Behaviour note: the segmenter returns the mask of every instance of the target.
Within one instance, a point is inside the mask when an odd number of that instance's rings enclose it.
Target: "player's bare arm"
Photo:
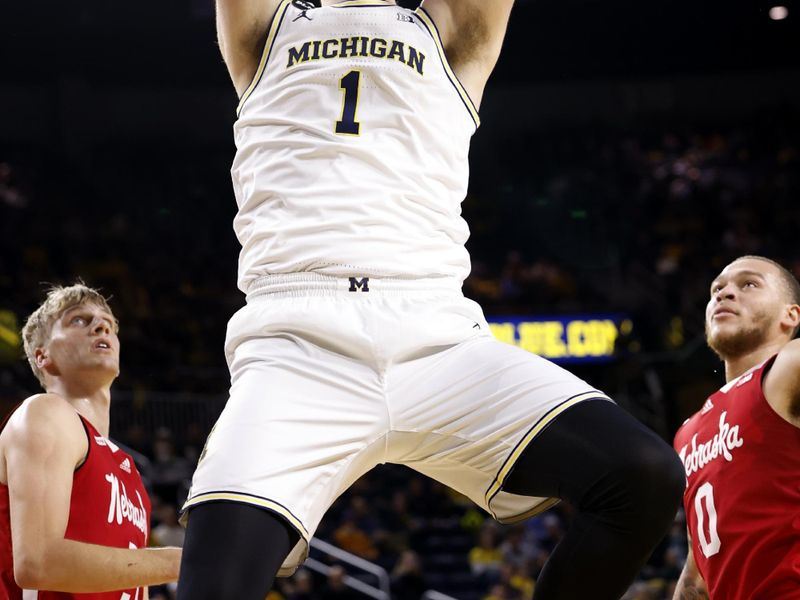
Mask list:
[[[422,7],[431,15],[439,30],[448,60],[456,74],[477,107],[479,107],[487,81],[496,64],[500,54],[514,0],[424,0]]]
[[[685,565],[676,587],[673,600],[708,600],[709,597],[705,583],[697,568],[694,560],[690,539],[689,544],[689,551]]]
[[[239,96],[243,94],[251,82],[257,70],[265,44],[268,26],[281,0],[216,0],[216,20],[218,43],[235,88]]]
[[[784,346],[780,351],[772,367],[766,376],[764,383],[764,393],[767,400],[776,412],[783,418],[794,425],[800,428],[800,339],[795,339]]]
[[[26,589],[43,589],[77,593],[111,591],[177,580],[181,550],[176,548],[131,550],[101,546],[64,539],[68,521],[74,471],[86,458],[88,443],[84,428],[74,408],[61,397],[53,394],[42,394],[29,400],[14,413],[0,437],[0,478],[8,484],[9,489],[14,575],[18,585]]]

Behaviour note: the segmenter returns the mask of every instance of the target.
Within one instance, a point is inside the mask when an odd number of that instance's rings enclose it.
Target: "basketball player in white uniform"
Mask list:
[[[468,229],[459,208],[467,190],[469,141],[479,124],[478,105],[498,57],[514,0],[427,0],[416,12],[385,0],[323,1],[320,7],[307,0],[216,0],[219,44],[240,98],[235,134],[238,149],[231,172],[239,208],[234,227],[241,243],[239,284],[248,302],[230,321],[225,349],[232,379],[229,402],[208,440],[185,507],[188,525],[178,600],[263,600],[276,575],[290,575],[306,557],[308,542],[328,507],[355,480],[378,463],[401,463],[459,490],[503,523],[522,520],[564,499],[574,502],[579,514],[537,582],[535,599],[612,599],[622,594],[672,520],[684,489],[683,468],[671,448],[588,384],[543,359],[492,339],[480,307],[462,296],[460,285],[469,272]]]

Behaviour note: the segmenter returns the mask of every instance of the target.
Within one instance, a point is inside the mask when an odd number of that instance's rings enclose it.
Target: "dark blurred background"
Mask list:
[[[766,254],[800,275],[800,169],[800,3],[796,0],[672,1],[517,0],[504,52],[485,97],[471,155],[472,181],[463,211],[471,227],[472,274],[464,289],[493,316],[622,313],[630,319],[610,361],[570,366],[667,439],[723,380],[722,368],[703,342],[703,313],[709,282],[729,260],[743,254]],[[238,246],[230,224],[236,209],[228,173],[234,150],[231,131],[237,101],[216,45],[211,0],[116,2],[86,0],[80,3],[6,3],[0,12],[0,410],[4,413],[38,388],[21,355],[18,330],[43,297],[46,283],[70,283],[78,277],[108,293],[121,324],[123,373],[115,387],[112,435],[140,453],[158,506],[154,522],[165,541],[181,534],[172,522],[205,436],[225,401],[228,382],[222,347],[227,319],[244,301],[235,284]],[[420,598],[422,589],[437,588],[461,600],[529,597],[538,570],[570,514],[564,505],[518,529],[495,527],[461,499],[403,469],[384,467],[366,478],[337,503],[318,534],[376,562],[393,574],[394,598]],[[672,531],[627,597],[665,599],[683,563],[685,543],[680,514]],[[305,571],[273,592],[287,599],[337,597],[337,569],[327,577]]]

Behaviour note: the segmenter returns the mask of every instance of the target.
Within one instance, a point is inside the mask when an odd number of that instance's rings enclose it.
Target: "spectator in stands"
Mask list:
[[[178,493],[187,486],[191,478],[193,467],[188,460],[178,455],[175,448],[175,443],[172,432],[168,428],[162,427],[157,431],[153,445],[153,460],[150,471],[152,484],[157,492],[168,502],[178,502]]]
[[[390,505],[379,512],[379,519],[385,529],[382,546],[384,550],[396,556],[409,546],[410,535],[421,527],[420,520],[417,516],[412,516],[408,509],[408,498],[404,490],[398,489],[393,491]]]
[[[185,529],[178,522],[178,515],[176,505],[169,503],[163,503],[153,512],[157,512],[157,517],[160,523],[152,529],[152,545],[159,546],[167,546],[182,547],[185,535]]]
[[[392,596],[394,600],[419,600],[427,588],[419,556],[414,552],[410,550],[404,550],[400,556],[391,574],[391,582]]]
[[[488,594],[482,598],[484,600],[522,600],[518,592],[507,585],[501,583],[497,583],[492,586]]]
[[[527,565],[523,564],[514,564],[509,566],[510,572],[508,583],[510,587],[517,591],[523,600],[531,600],[535,587],[535,581],[531,575],[531,573],[528,569]]]
[[[300,568],[294,575],[291,581],[291,585],[287,591],[286,596],[286,600],[315,600],[319,597],[314,593],[314,579],[311,573],[306,569]]]
[[[468,560],[472,571],[484,584],[496,582],[499,577],[500,571],[503,560],[503,554],[497,546],[497,533],[495,527],[491,524],[483,527],[478,534],[478,544],[470,550]]]
[[[516,525],[507,532],[504,541],[500,544],[499,549],[503,557],[504,562],[510,565],[521,566],[525,565],[539,554],[539,549],[527,539],[525,537],[525,529],[524,525]]]
[[[361,600],[362,596],[347,586],[344,581],[346,574],[344,569],[340,564],[332,566],[328,575],[326,583],[320,595],[321,600]]]
[[[371,561],[375,561],[379,556],[378,551],[370,536],[359,527],[352,515],[347,515],[334,533],[334,542],[343,549],[356,555]]]

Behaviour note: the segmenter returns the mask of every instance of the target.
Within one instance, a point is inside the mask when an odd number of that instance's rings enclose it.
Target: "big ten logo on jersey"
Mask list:
[[[147,515],[143,500],[137,489],[135,492],[138,505],[129,497],[124,482],[122,482],[113,474],[110,473],[105,475],[105,479],[110,485],[110,497],[108,515],[107,519],[109,524],[116,522],[119,525],[126,521],[132,524],[145,535],[147,531]]]

